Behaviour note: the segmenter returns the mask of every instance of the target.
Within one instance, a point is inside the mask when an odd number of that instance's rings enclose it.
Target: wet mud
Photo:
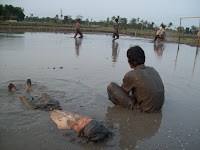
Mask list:
[[[58,101],[52,99],[52,97],[46,93],[39,93],[39,96],[33,96],[30,94],[28,94],[24,96],[18,96],[18,97],[25,106],[30,109],[37,109],[45,111],[51,111],[56,109],[57,110],[61,110],[61,107]]]
[[[25,32],[21,34],[14,34],[0,33],[0,117],[0,148],[5,150],[14,149],[18,150],[25,149],[33,150],[38,149],[42,150],[47,149],[51,150],[59,149],[63,150],[68,149],[92,150],[109,149],[159,149],[166,150],[198,149],[200,146],[199,142],[200,138],[200,119],[199,115],[200,111],[199,93],[200,87],[200,72],[199,49],[185,45],[178,45],[174,43],[168,43],[154,44],[151,39],[137,38],[126,36],[122,36],[113,43],[112,40],[112,35],[92,34],[84,34],[84,39],[73,39],[74,34],[34,33]],[[146,56],[146,65],[154,67],[159,73],[163,81],[165,88],[165,101],[162,110],[159,112],[150,114],[134,112],[127,109],[115,107],[113,103],[109,101],[106,88],[110,82],[115,82],[120,85],[124,76],[130,69],[127,62],[126,52],[129,46],[139,45],[144,49]],[[34,97],[34,104],[47,102],[50,99],[56,102],[57,101],[62,109],[77,114],[90,117],[102,123],[113,135],[100,143],[87,142],[84,138],[77,137],[76,131],[70,130],[58,130],[54,122],[51,120],[49,111],[43,111],[36,109],[29,109],[21,102],[18,96],[24,96],[31,100],[31,96]],[[49,94],[50,98],[41,101],[37,92]],[[31,92],[26,90],[26,79],[32,79]],[[17,90],[13,92],[8,91],[8,86],[11,82],[14,84]],[[62,69],[56,69],[62,66]]]

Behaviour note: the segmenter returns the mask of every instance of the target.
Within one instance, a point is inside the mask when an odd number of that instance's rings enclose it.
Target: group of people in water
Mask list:
[[[120,87],[117,83],[111,82],[107,87],[108,99],[117,106],[126,108],[134,111],[150,113],[160,111],[163,105],[164,101],[164,86],[161,78],[159,74],[153,67],[145,66],[145,54],[143,50],[140,46],[130,47],[127,51],[127,58],[129,66],[133,69],[126,73],[122,81],[122,85]],[[27,106],[34,106],[29,108],[39,109],[41,110],[50,111],[50,116],[53,121],[57,124],[57,129],[73,129],[78,132],[79,136],[85,137],[93,141],[101,141],[110,134],[109,130],[105,128],[102,124],[95,120],[94,119],[65,111],[62,110],[58,102],[54,100],[49,96],[45,94],[40,94],[39,98],[40,104],[39,106],[32,102],[35,98],[30,96],[29,100],[22,96],[19,96],[19,99]],[[118,19],[115,19],[116,23],[114,26],[113,39],[119,39],[119,26]],[[80,34],[80,38],[84,37],[80,29],[80,20],[77,21],[76,28],[76,32],[74,38],[76,38],[77,34]],[[17,89],[14,84],[10,83],[7,89],[12,92],[15,92]],[[31,92],[31,81],[29,78],[26,83],[26,89]]]
[[[155,35],[154,42],[158,39],[159,41],[160,43],[160,41],[164,41],[166,36],[165,27],[163,24],[161,28],[157,28]],[[114,28],[113,34],[112,38],[113,36],[113,41],[119,39],[119,33],[120,29],[119,20],[117,19],[115,19],[115,22],[113,26]],[[80,29],[80,24],[81,20],[79,19],[77,19],[76,28],[75,34],[74,37],[75,39],[77,35],[80,34],[80,37],[78,38],[83,38],[83,34],[81,30]]]
[[[166,36],[165,27],[166,26],[162,26],[162,28],[158,28],[156,31],[155,38],[154,37],[154,42],[158,39],[160,41],[164,41]]]
[[[115,19],[114,28],[113,36],[113,40],[119,39],[119,34],[120,26],[118,22],[118,19]],[[81,20],[79,19],[77,19],[76,28],[74,37],[75,39],[78,34],[81,36],[78,38],[83,38],[83,34],[81,30],[80,29],[80,24]]]

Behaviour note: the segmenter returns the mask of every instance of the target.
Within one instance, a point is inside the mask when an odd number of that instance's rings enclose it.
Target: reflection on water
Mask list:
[[[176,69],[177,62],[179,50],[179,44],[178,46],[176,56],[174,68],[175,71]]]
[[[136,148],[143,149],[199,149],[200,126],[199,123],[200,104],[199,100],[200,94],[200,68],[199,53],[196,48],[181,44],[178,49],[176,43],[163,43],[155,45],[148,39],[123,36],[118,40],[112,43],[111,35],[95,34],[86,34],[83,43],[81,38],[74,39],[72,34],[38,33],[27,33],[21,34],[0,34],[0,112],[1,116],[0,123],[0,149],[58,149],[58,147],[63,150],[67,148],[70,149],[132,149]],[[125,109],[115,108],[107,97],[106,87],[111,82],[117,82],[119,85],[125,73],[131,70],[127,63],[126,51],[129,47],[134,45],[139,45],[144,49],[146,56],[146,65],[154,67],[159,73],[163,81],[165,88],[165,102],[162,109],[162,113],[148,114],[131,112]],[[33,82],[33,89],[46,92],[59,101],[63,110],[67,110],[85,116],[91,117],[101,122],[110,124],[113,128],[107,127],[115,134],[104,143],[98,147],[95,143],[93,147],[89,145],[82,146],[77,141],[73,142],[66,140],[72,136],[61,136],[67,131],[62,131],[58,130],[50,118],[49,113],[39,111],[29,110],[24,107],[17,97],[20,92],[26,92],[25,87],[25,80],[31,78]],[[7,86],[12,81],[20,90],[15,93],[7,93]],[[41,144],[41,140],[44,143],[49,144]],[[77,135],[74,130],[73,134]],[[61,65],[64,68],[60,69]]]
[[[194,73],[196,62],[197,54],[198,56],[199,47],[197,47],[195,56],[193,68],[193,73]]]
[[[199,47],[196,48],[196,53],[195,53],[193,66],[192,73],[194,74],[195,69],[196,61],[198,55]],[[179,44],[177,49],[175,61],[174,70],[176,70],[177,63],[178,61],[178,57],[180,49],[180,45]],[[185,61],[187,61],[186,59]]]
[[[164,44],[163,42],[154,42],[154,51],[157,56],[162,56],[163,55],[164,47],[165,49]]]
[[[82,38],[77,39],[76,37],[75,39],[75,52],[78,57],[79,55],[79,50],[81,46],[82,42]]]
[[[119,54],[119,50],[118,46],[119,46],[118,42],[113,41],[112,44],[112,60],[113,62],[117,62],[118,54]]]
[[[136,145],[137,141],[150,138],[156,134],[154,133],[157,133],[161,123],[162,117],[162,113],[144,114],[137,113],[126,109],[114,107],[108,107],[107,111],[106,118],[109,124],[115,125],[119,126],[120,142],[120,148],[123,149],[134,149]]]

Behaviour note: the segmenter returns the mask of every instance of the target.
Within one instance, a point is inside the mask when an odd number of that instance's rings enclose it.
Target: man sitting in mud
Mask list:
[[[94,141],[100,141],[104,139],[108,136],[110,132],[102,125],[99,122],[87,117],[83,117],[79,115],[75,114],[66,111],[56,110],[55,110],[50,112],[51,114],[51,119],[57,124],[57,128],[61,130],[64,129],[73,129],[77,132],[78,132],[80,137],[85,137],[89,139],[87,140]]]
[[[134,47],[129,48],[127,52],[128,62],[131,68],[134,69],[125,74],[122,85],[120,86],[113,82],[108,85],[107,90],[109,99],[115,104],[118,105],[141,112],[152,112],[157,111],[161,109],[164,102],[164,87],[161,79],[158,73],[153,67],[149,67],[144,65],[145,61],[145,55],[143,50],[138,46],[134,46]],[[132,91],[132,95],[129,95],[130,91]]]
[[[76,31],[74,37],[75,39],[78,33],[79,35],[80,33],[80,37],[78,38],[82,38],[83,36],[83,35],[80,29],[80,21],[82,20],[78,19],[77,20],[76,27]]]

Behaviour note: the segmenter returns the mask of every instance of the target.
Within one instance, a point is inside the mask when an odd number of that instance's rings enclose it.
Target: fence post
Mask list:
[[[197,48],[199,47],[199,42],[200,30],[200,19],[199,21],[199,28],[198,35]]]
[[[179,32],[179,45],[180,43],[180,36],[181,24],[181,19],[180,17],[180,21]]]

